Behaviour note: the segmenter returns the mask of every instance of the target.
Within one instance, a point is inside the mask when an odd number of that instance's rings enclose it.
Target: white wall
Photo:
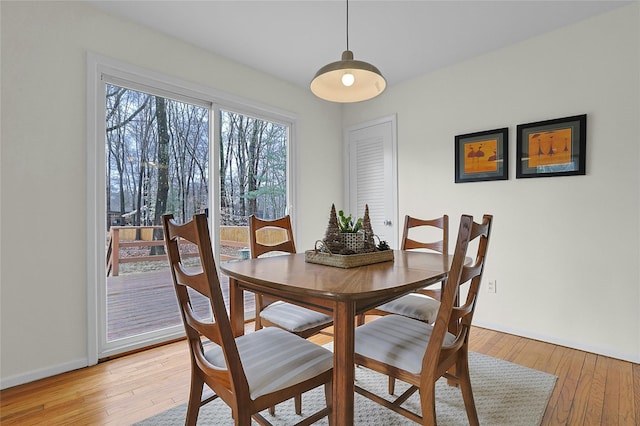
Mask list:
[[[86,124],[86,55],[89,51],[217,90],[226,92],[297,114],[297,195],[298,239],[300,247],[310,247],[324,232],[331,203],[342,199],[342,176],[340,172],[327,173],[326,166],[341,157],[341,107],[317,100],[307,91],[120,19],[116,19],[81,2],[11,2],[1,1],[1,83],[2,87],[0,225],[2,232],[0,247],[2,253],[0,323],[1,348],[0,365],[2,388],[86,365],[87,360],[86,227],[87,198],[86,193],[87,155]],[[324,184],[316,185],[320,176]]]
[[[497,294],[482,292],[474,321],[478,325],[640,363],[640,221],[639,198],[640,82],[639,3],[474,59],[394,87],[373,101],[346,108],[343,119],[345,126],[398,112],[399,213],[428,217],[447,213],[453,217],[452,230],[454,237],[461,213],[495,215],[484,281],[497,279]],[[587,176],[526,179],[515,179],[516,124],[587,113]],[[454,184],[454,135],[509,126],[509,181]]]

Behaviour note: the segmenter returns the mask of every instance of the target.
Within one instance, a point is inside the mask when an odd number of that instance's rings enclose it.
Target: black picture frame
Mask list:
[[[508,127],[497,129],[482,131],[455,136],[455,183],[477,182],[481,181],[508,180]]]
[[[525,178],[586,175],[586,132],[587,118],[586,114],[572,116],[517,125],[517,151],[516,178]]]

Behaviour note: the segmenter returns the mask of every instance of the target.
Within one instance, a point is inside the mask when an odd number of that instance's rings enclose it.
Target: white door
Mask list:
[[[365,205],[368,205],[371,222],[374,233],[382,240],[386,240],[391,248],[398,248],[398,242],[397,171],[396,117],[394,115],[370,122],[359,124],[345,129],[345,211],[360,218],[364,213]]]

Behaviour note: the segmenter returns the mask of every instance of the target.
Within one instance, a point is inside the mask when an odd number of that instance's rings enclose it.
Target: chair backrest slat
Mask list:
[[[256,258],[266,253],[276,251],[291,253],[296,253],[296,249],[292,229],[290,217],[289,214],[280,218],[272,220],[267,220],[258,218],[254,215],[249,216],[249,233],[251,252],[251,257]],[[268,228],[283,230],[286,236],[285,240],[276,242],[272,244],[266,244],[258,239],[259,231]]]
[[[193,274],[191,274],[185,270],[181,264],[177,264],[175,269],[176,279],[177,283],[184,286],[192,289],[196,291],[203,296],[208,297],[210,293],[209,286],[209,281],[207,276],[204,272]]]
[[[448,253],[448,216],[444,215],[441,217],[433,219],[420,219],[406,215],[404,224],[402,241],[401,246],[401,250],[418,249],[426,249],[438,252],[439,253]],[[419,241],[409,237],[412,228],[418,228],[420,227],[432,227],[442,230],[442,237],[440,240],[430,241]]]

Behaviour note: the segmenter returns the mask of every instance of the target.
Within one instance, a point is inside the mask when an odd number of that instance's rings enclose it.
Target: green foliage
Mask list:
[[[341,233],[356,233],[362,228],[363,220],[362,218],[358,218],[355,223],[351,214],[349,216],[345,216],[344,211],[340,210],[338,213],[338,225]]]

